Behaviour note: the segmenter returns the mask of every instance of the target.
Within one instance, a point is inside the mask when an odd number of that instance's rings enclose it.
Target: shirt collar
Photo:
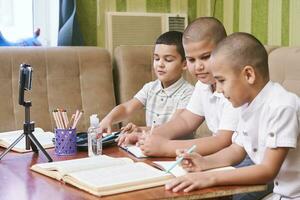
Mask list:
[[[210,94],[210,99],[215,98],[215,97],[218,98],[222,98],[223,96],[223,94],[216,91],[212,92],[211,85],[205,84],[198,80],[198,83],[196,84],[199,84],[201,89],[202,90]]]
[[[178,89],[179,88],[186,82],[182,76],[181,78],[171,85],[169,87],[165,88],[162,87],[162,84],[160,80],[156,80],[158,81],[157,87],[155,87],[155,93],[157,93],[161,91],[164,91],[167,96],[172,96]]]
[[[244,119],[248,119],[246,118],[250,117],[251,113],[260,108],[260,107],[264,102],[267,98],[272,89],[272,88],[274,84],[273,82],[269,81],[258,94],[253,100],[250,104],[246,104],[242,106],[242,116]]]

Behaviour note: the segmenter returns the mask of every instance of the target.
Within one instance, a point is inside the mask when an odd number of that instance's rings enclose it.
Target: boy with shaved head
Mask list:
[[[299,133],[300,129],[299,125],[300,109],[299,97],[296,95],[287,91],[280,85],[269,80],[268,59],[267,53],[263,45],[252,35],[245,33],[234,33],[219,43],[217,47],[212,52],[210,68],[217,82],[217,90],[223,93],[226,98],[231,102],[234,107],[241,107],[238,127],[233,137],[233,144],[226,148],[214,154],[203,157],[196,153],[189,154],[183,153],[184,158],[183,167],[192,172],[185,176],[175,179],[166,185],[166,189],[174,192],[183,191],[187,192],[195,189],[209,187],[219,185],[233,185],[264,184],[270,181],[274,180],[274,187],[273,194],[266,198],[274,200],[300,199],[300,150]],[[218,167],[233,165],[243,160],[247,153],[255,163],[255,165],[227,171],[207,172],[201,172],[201,171]]]

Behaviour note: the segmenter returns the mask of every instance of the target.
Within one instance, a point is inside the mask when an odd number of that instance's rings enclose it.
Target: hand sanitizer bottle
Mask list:
[[[97,116],[97,114],[94,114],[90,116],[90,126],[88,130],[88,156],[92,157],[90,156],[101,155],[102,153],[102,133],[100,133],[99,128],[99,119]]]

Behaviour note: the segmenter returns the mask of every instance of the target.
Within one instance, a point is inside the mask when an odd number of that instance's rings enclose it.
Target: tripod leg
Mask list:
[[[38,141],[32,133],[28,133],[28,137],[30,138],[31,142],[33,142],[36,147],[38,147],[39,150],[43,152],[43,154],[47,157],[48,161],[48,162],[52,162],[53,161],[51,157],[50,156]]]
[[[15,145],[25,136],[24,133],[22,134],[8,147],[0,156],[0,161]]]
[[[27,143],[27,140],[29,144],[29,149],[31,146],[32,151],[36,153],[38,153],[38,150],[36,146],[31,140],[27,134],[26,137],[26,143]],[[26,145],[26,149],[27,148],[27,144]]]

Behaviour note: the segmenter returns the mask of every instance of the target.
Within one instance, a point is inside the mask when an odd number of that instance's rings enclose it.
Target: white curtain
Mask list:
[[[13,41],[14,41],[21,38],[28,37],[32,35],[33,29],[32,0],[0,0],[0,31],[2,32],[6,39]]]
[[[58,27],[59,21],[59,0],[33,0],[34,25],[34,29],[40,28],[41,30],[41,34],[40,39],[43,45],[50,46],[57,46]]]

